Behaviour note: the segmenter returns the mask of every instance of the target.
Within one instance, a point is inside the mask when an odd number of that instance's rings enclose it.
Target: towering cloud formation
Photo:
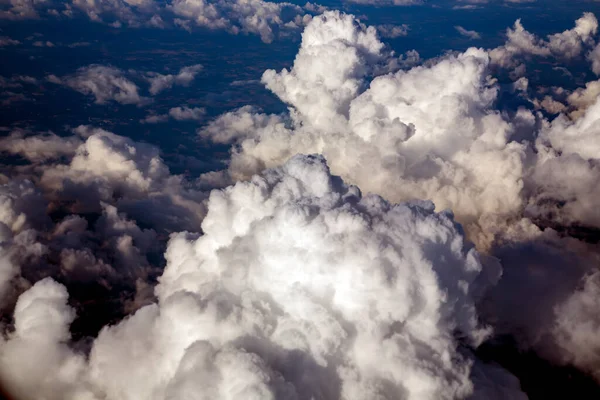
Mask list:
[[[376,193],[394,201],[422,198],[432,199],[439,209],[451,208],[480,249],[510,260],[498,290],[490,293],[486,301],[503,307],[487,309],[486,316],[513,332],[522,331],[526,345],[542,346],[539,332],[552,330],[556,323],[560,326],[550,338],[554,347],[551,357],[580,361],[574,346],[566,333],[576,325],[573,320],[565,323],[564,310],[590,307],[575,302],[591,297],[586,292],[595,290],[595,280],[585,284],[585,292],[577,291],[578,285],[598,268],[595,246],[590,248],[574,239],[564,240],[546,225],[562,230],[573,226],[600,227],[594,200],[598,194],[598,131],[595,124],[597,109],[592,87],[569,97],[574,105],[590,97],[576,122],[563,114],[551,122],[523,108],[510,117],[495,110],[499,87],[491,77],[491,60],[487,51],[472,48],[461,54],[444,56],[423,66],[375,77],[387,57],[374,31],[344,14],[330,12],[314,19],[304,32],[301,48],[291,70],[264,72],[263,83],[291,107],[289,115],[269,116],[247,107],[222,115],[199,133],[221,143],[234,143],[229,172],[234,179],[247,179],[252,173],[278,165],[298,153],[323,153],[328,160],[333,172],[366,191]],[[594,15],[584,14],[574,29],[550,37],[549,42],[542,42],[522,29],[516,29],[510,36],[514,46],[530,53],[550,54],[563,44],[588,41],[598,28]],[[506,295],[518,286],[522,288],[515,297],[520,305],[532,292],[540,291],[539,301],[513,315],[506,315]],[[534,259],[554,253],[541,268],[540,275],[525,272],[539,264]],[[558,260],[571,261],[576,267],[563,271],[554,263]],[[589,358],[579,364],[591,370]],[[523,256],[516,259],[517,248]],[[530,251],[537,256],[524,256]]]
[[[245,182],[211,194],[201,236],[184,233],[173,237],[166,252],[167,266],[156,289],[159,303],[145,307],[116,326],[105,328],[94,342],[88,363],[64,346],[73,313],[65,304],[67,295],[60,285],[46,279],[20,297],[15,312],[15,332],[0,347],[0,367],[7,386],[27,398],[52,390],[56,398],[103,398],[110,399],[177,398],[200,395],[215,398],[305,399],[317,397],[332,399],[396,398],[419,399],[463,398],[474,390],[469,378],[471,361],[458,347],[476,345],[490,332],[478,324],[474,302],[487,280],[475,249],[467,245],[449,213],[435,214],[431,202],[391,204],[376,196],[362,197],[360,191],[331,175],[323,158],[316,156],[295,156],[284,165]],[[50,365],[37,364],[35,376],[27,374],[32,357],[18,358],[39,347],[52,356]],[[52,318],[44,325],[52,334],[43,335],[31,327],[40,313]]]
[[[252,115],[246,109],[224,115],[200,133],[220,141],[235,141],[240,144],[232,156],[230,171],[234,177],[243,178],[265,167],[277,165],[296,153],[320,152],[326,156],[334,172],[367,191],[375,192],[395,201],[416,198],[432,199],[440,209],[451,208],[463,223],[479,223],[480,217],[515,213],[522,205],[521,192],[525,150],[523,144],[509,143],[512,127],[493,107],[498,89],[487,79],[489,58],[483,50],[471,49],[462,55],[448,57],[429,67],[421,67],[377,77],[368,83],[367,79],[385,59],[383,45],[377,38],[375,30],[359,24],[350,16],[331,11],[314,19],[304,32],[302,45],[291,71],[266,71],[262,78],[267,87],[292,106],[291,121],[286,125],[280,118]]]

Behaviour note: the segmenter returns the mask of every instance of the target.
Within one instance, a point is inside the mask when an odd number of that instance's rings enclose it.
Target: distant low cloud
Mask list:
[[[55,47],[55,44],[49,41],[35,41],[33,44],[34,47]]]
[[[352,3],[368,5],[385,5],[406,6],[421,5],[425,3],[425,0],[345,0]]]
[[[461,35],[466,37],[470,39],[480,39],[481,37],[479,33],[473,30],[468,30],[466,29],[461,26],[455,26],[455,28]]]
[[[202,119],[206,113],[206,109],[198,107],[191,108],[186,106],[181,107],[175,107],[170,109],[168,113],[164,114],[150,114],[140,121],[141,123],[148,124],[154,124],[166,122],[170,118],[179,121],[197,121]]]
[[[141,96],[137,85],[126,77],[124,72],[114,67],[98,65],[90,65],[90,66],[79,68],[75,74],[59,77],[52,75],[47,77],[47,81],[57,84],[63,85],[71,88],[83,94],[94,96],[96,104],[104,104],[109,101],[114,101],[121,104],[134,104],[140,106],[148,103],[150,99]]]
[[[83,94],[93,96],[96,104],[103,104],[112,101],[122,104],[134,104],[142,107],[152,102],[152,97],[141,96],[139,87],[134,81],[146,81],[150,85],[148,89],[150,95],[155,95],[174,86],[189,86],[202,69],[202,65],[198,64],[181,68],[177,74],[162,74],[155,72],[147,72],[143,73],[133,70],[125,71],[115,67],[93,64],[78,69],[75,73],[61,77],[50,75],[45,78],[49,82],[69,87]],[[149,116],[149,123],[159,122],[158,116]]]
[[[548,35],[547,40],[542,39],[526,30],[520,20],[516,21],[513,28],[508,28],[506,33],[507,37],[507,41],[503,46],[493,49],[490,53],[493,63],[506,68],[513,68],[520,64],[519,57],[528,56],[548,57],[553,56],[557,58],[568,59],[572,59],[578,56],[582,53],[584,46],[590,46],[593,42],[592,37],[598,32],[598,21],[593,13],[584,13],[582,17],[575,22],[575,27],[556,34]]]
[[[205,108],[200,108],[196,107],[192,108],[185,106],[183,107],[177,107],[169,109],[169,114],[172,118],[180,121],[189,120],[199,120],[203,118],[206,112]]]
[[[383,25],[379,25],[376,27],[381,36],[385,38],[395,38],[405,36],[408,34],[409,28],[408,24],[397,25],[385,24]]]
[[[176,74],[168,74],[164,75],[159,73],[151,72],[146,74],[146,78],[151,84],[149,91],[153,96],[163,91],[171,88],[175,85],[182,86],[187,86],[194,80],[196,76],[203,68],[200,64],[184,67]]]
[[[324,11],[324,7],[309,3],[301,6],[285,2],[272,2],[261,0],[244,1],[240,0],[231,1],[223,0],[208,1],[204,0],[172,0],[165,2],[150,0],[122,0],[100,1],[72,0],[61,2],[53,0],[7,0],[6,7],[0,8],[0,19],[10,19],[14,20],[33,19],[44,17],[68,19],[83,14],[92,21],[109,25],[115,28],[128,27],[149,27],[159,29],[178,27],[190,31],[195,27],[216,30],[225,30],[233,34],[258,34],[264,42],[271,42],[277,35],[301,28],[309,22],[313,14]],[[408,0],[397,0],[401,2]]]
[[[20,44],[21,42],[17,40],[12,39],[9,37],[5,36],[1,36],[0,39],[0,47],[11,46]]]

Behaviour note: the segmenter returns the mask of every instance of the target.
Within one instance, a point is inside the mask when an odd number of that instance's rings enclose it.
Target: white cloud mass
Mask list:
[[[98,65],[90,65],[90,66],[79,68],[75,74],[66,76],[61,78],[51,75],[47,78],[50,82],[67,86],[83,94],[94,96],[96,104],[104,104],[111,100],[123,104],[131,104],[142,105],[148,102],[148,99],[139,95],[137,85],[126,77],[123,71],[113,67]]]
[[[316,396],[347,399],[394,398],[401,392],[406,399],[463,398],[473,390],[469,377],[471,361],[459,352],[457,346],[477,345],[489,332],[478,324],[474,303],[482,267],[474,247],[467,245],[449,213],[435,214],[431,203],[423,202],[393,205],[376,196],[361,197],[360,191],[331,175],[321,156],[296,156],[281,167],[266,172],[262,176],[211,194],[201,236],[184,233],[172,237],[166,253],[167,265],[156,289],[158,303],[146,306],[116,326],[104,328],[93,344],[89,361],[64,345],[74,313],[66,304],[67,294],[63,287],[49,279],[39,282],[19,298],[15,312],[15,331],[0,346],[0,370],[8,388],[27,399],[41,393],[53,393],[54,398],[96,399],[181,398],[199,394],[213,398],[310,398]],[[33,367],[31,354],[42,350],[46,356]]]

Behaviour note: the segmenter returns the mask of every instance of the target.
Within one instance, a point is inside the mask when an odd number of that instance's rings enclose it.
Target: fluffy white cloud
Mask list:
[[[266,86],[292,107],[290,122],[276,116],[264,116],[245,109],[221,116],[200,133],[221,142],[237,140],[238,145],[233,152],[229,171],[236,178],[243,178],[265,167],[275,166],[297,153],[323,153],[328,159],[333,171],[364,190],[380,194],[394,201],[418,198],[432,199],[440,209],[452,208],[461,222],[478,224],[480,218],[515,213],[522,205],[524,145],[509,142],[513,127],[492,107],[497,95],[497,86],[487,80],[489,59],[483,50],[471,49],[462,55],[445,57],[432,65],[380,76],[368,83],[367,77],[386,56],[374,30],[359,24],[351,16],[330,12],[314,19],[304,31],[302,45],[291,70],[265,72],[262,79]]]
[[[280,167],[211,195],[201,237],[185,233],[172,237],[166,254],[167,266],[156,290],[159,303],[145,307],[117,325],[105,328],[93,343],[88,363],[82,366],[82,357],[64,347],[73,313],[66,305],[66,291],[51,281],[42,281],[20,297],[15,314],[17,329],[0,347],[0,364],[8,387],[26,396],[48,392],[57,398],[124,399],[185,397],[193,394],[217,398],[341,398],[345,399],[396,398],[399,393],[409,399],[463,398],[472,392],[469,358],[457,351],[459,346],[477,345],[489,332],[478,324],[473,303],[486,280],[476,250],[464,243],[460,230],[448,213],[435,214],[431,203],[423,202],[393,205],[376,196],[361,197],[360,191],[330,174],[322,157],[296,156]],[[31,368],[30,349],[43,348],[49,362],[39,363],[34,374],[21,373]],[[48,336],[21,321],[35,321],[38,314],[46,314]]]
[[[169,74],[165,75],[153,72],[147,74],[147,79],[151,85],[149,90],[151,94],[155,95],[164,90],[172,88],[174,85],[183,86],[187,86],[191,84],[197,75],[202,69],[202,65],[199,64],[181,68],[177,75]]]
[[[574,365],[593,375],[596,379],[600,381],[600,342],[597,333],[600,328],[600,320],[597,313],[600,308],[600,272],[596,271],[584,278],[582,286],[556,309],[557,318],[553,333],[557,337],[557,341],[564,350],[566,357],[565,361]]]
[[[152,0],[104,0],[100,1],[88,0],[72,0],[72,2],[66,4],[67,10],[77,9],[86,14],[90,20],[97,22],[109,22],[114,26],[119,26],[124,23],[135,28],[144,25],[160,28],[164,27],[161,17],[156,13],[160,12],[160,4]]]
[[[554,111],[572,113],[577,107],[580,114],[574,120],[562,114],[552,121],[523,108],[509,116],[495,110],[499,87],[492,77],[490,55],[482,49],[473,49],[428,61],[422,66],[378,76],[378,66],[389,61],[372,30],[342,14],[330,12],[313,19],[304,32],[302,44],[291,70],[265,71],[262,82],[291,107],[288,115],[266,115],[249,106],[221,115],[199,133],[220,143],[233,143],[229,173],[233,179],[248,179],[251,174],[280,164],[300,153],[320,153],[326,156],[333,172],[367,192],[377,193],[394,202],[419,198],[432,199],[439,209],[450,208],[466,229],[467,235],[479,248],[499,257],[504,263],[505,271],[498,288],[486,297],[485,317],[515,336],[525,346],[532,346],[553,360],[572,360],[580,355],[572,354],[575,345],[564,342],[559,334],[548,334],[562,317],[553,310],[579,305],[563,305],[571,295],[578,299],[577,285],[597,268],[596,251],[575,239],[563,240],[558,232],[544,226],[567,230],[582,226],[597,229],[600,225],[597,208],[600,149],[597,134],[598,105],[595,82],[572,93],[563,92],[565,106]],[[540,41],[517,25],[510,44],[524,52],[551,55],[558,40]],[[561,34],[563,38],[576,34],[583,43],[595,32],[595,19],[586,14],[571,31]],[[528,82],[525,77],[517,86],[527,93]],[[578,365],[590,370],[593,363],[583,360]],[[528,306],[521,306],[532,296],[539,300]],[[584,319],[568,322],[575,327]],[[549,346],[553,351],[540,350]]]
[[[186,189],[181,177],[171,175],[159,155],[158,149],[148,144],[134,142],[127,138],[99,129],[83,126],[76,128],[76,133],[85,139],[68,163],[59,163],[44,167],[39,183],[55,197],[63,201],[71,200],[71,210],[79,212],[99,211],[101,201],[111,203],[116,201],[119,208],[138,220],[149,223],[159,229],[172,228],[197,230],[204,213],[202,199],[206,196],[201,192]]]
[[[600,44],[599,44],[589,53],[588,53],[587,57],[592,63],[592,70],[596,75],[600,75]]]
[[[424,0],[347,0],[348,2],[369,5],[386,5],[407,6],[420,5],[424,4]]]
[[[132,104],[141,105],[145,104],[150,100],[139,95],[137,85],[126,77],[123,71],[113,67],[98,65],[90,65],[90,66],[79,68],[75,74],[69,75],[61,78],[51,75],[47,78],[50,82],[67,86],[83,94],[94,96],[96,104],[103,104],[109,101],[113,101],[123,104]]]
[[[15,129],[8,135],[0,139],[0,151],[13,154],[18,154],[30,161],[35,162],[39,162],[50,159],[54,159],[66,156],[73,156],[76,150],[82,143],[81,137],[73,136],[62,138],[51,132],[36,134],[19,129]]]
[[[224,0],[211,1],[201,0],[170,0],[166,3],[153,0],[70,0],[66,2],[55,2],[51,0],[7,0],[4,9],[0,9],[0,19],[35,19],[43,16],[72,18],[82,14],[88,17],[91,21],[108,24],[113,27],[118,28],[125,26],[134,28],[145,27],[161,29],[175,26],[191,31],[193,25],[210,29],[222,29],[234,34],[242,33],[259,35],[264,42],[269,43],[279,34],[284,35],[288,32],[304,26],[311,18],[311,13],[319,13],[324,11],[325,7],[309,3],[302,6],[285,2],[273,2],[261,0],[230,1]]]
[[[384,24],[382,25],[378,25],[377,28],[378,31],[381,36],[387,38],[395,38],[405,36],[407,36],[409,30],[409,26],[405,24],[397,25]]]
[[[47,0],[9,0],[2,3],[8,7],[5,9],[0,10],[0,19],[18,20],[29,19],[36,19],[40,17],[38,12],[39,8],[43,7],[47,4]]]
[[[519,57],[526,56],[536,56],[547,57],[553,55],[556,57],[570,59],[579,56],[583,49],[584,44],[593,43],[592,37],[597,33],[598,27],[598,22],[593,13],[584,13],[582,17],[577,20],[574,28],[566,31],[548,36],[548,40],[543,40],[526,30],[523,26],[520,20],[516,21],[513,29],[507,29],[507,40],[504,45],[492,50],[490,53],[493,62],[503,67],[513,67],[517,65]]]
[[[302,26],[310,15],[303,15],[303,9],[295,4],[283,2],[278,3],[259,0],[235,1],[177,0],[173,0],[167,7],[183,21],[191,21],[198,26],[210,29],[225,29],[234,34],[241,32],[258,34],[264,42],[270,43],[274,38],[273,26],[277,26],[280,29],[293,29]],[[293,16],[287,22],[283,16],[284,11],[291,12]],[[308,7],[312,9],[312,5],[307,3]]]
[[[192,108],[185,106],[181,107],[174,107],[169,110],[169,114],[173,119],[181,121],[186,120],[199,120],[203,118],[206,112],[205,108],[196,107]]]
[[[480,39],[481,37],[479,33],[473,30],[468,30],[461,26],[455,26],[455,28],[461,35],[466,37],[470,39]]]
[[[67,303],[68,295],[66,289],[49,278],[38,282],[20,297],[15,308],[15,329],[7,341],[3,340],[0,346],[0,368],[3,386],[12,394],[20,399],[34,399],[44,392],[44,397],[50,399],[93,399],[93,397],[82,397],[82,391],[69,392],[72,378],[78,374],[85,361],[84,357],[72,355],[64,342],[70,338],[69,327],[75,316],[74,310]]]

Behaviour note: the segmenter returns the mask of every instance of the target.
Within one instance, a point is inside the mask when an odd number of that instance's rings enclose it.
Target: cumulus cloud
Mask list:
[[[40,184],[64,201],[72,199],[71,209],[80,212],[99,210],[100,201],[109,202],[117,200],[120,209],[140,220],[150,222],[156,227],[180,226],[197,227],[203,213],[202,194],[184,190],[182,178],[170,174],[168,169],[161,159],[157,147],[142,143],[136,143],[129,139],[103,130],[85,126],[76,129],[76,133],[85,139],[68,163],[60,163],[45,167],[40,178]],[[161,207],[167,207],[171,210],[166,213]]]
[[[600,343],[596,333],[600,327],[598,316],[600,293],[600,272],[594,271],[584,278],[581,286],[565,301],[556,308],[557,322],[552,333],[557,337],[557,341],[564,350],[566,357],[565,361],[574,365],[593,375],[596,379],[600,381],[600,359],[599,355]]]
[[[288,32],[302,27],[311,19],[311,13],[319,13],[324,11],[325,7],[310,3],[300,6],[285,2],[271,2],[262,0],[238,1],[173,0],[166,2],[160,2],[153,0],[105,0],[101,1],[79,0],[57,3],[47,0],[9,0],[4,8],[0,10],[0,19],[40,19],[40,15],[61,18],[73,18],[82,14],[94,22],[107,24],[115,28],[128,27],[136,28],[145,27],[163,29],[175,26],[191,31],[192,25],[210,29],[222,29],[234,34],[258,34],[264,42],[269,43],[279,34],[284,35]]]
[[[83,94],[94,96],[96,104],[104,104],[109,101],[113,101],[123,104],[135,104],[139,106],[148,103],[149,99],[142,96],[138,93],[139,89],[136,84],[127,78],[124,72],[114,67],[93,64],[86,67],[79,68],[75,74],[59,77],[52,75],[48,76],[48,81],[69,87]]]
[[[572,352],[575,346],[566,339],[581,320],[565,322],[564,329],[548,335],[564,314],[555,310],[589,306],[566,303],[571,296],[579,301],[586,296],[577,294],[578,285],[598,267],[596,251],[577,239],[563,240],[562,235],[600,228],[595,200],[598,196],[598,161],[600,154],[597,124],[598,106],[595,82],[571,93],[563,92],[564,104],[549,98],[537,104],[559,115],[549,122],[542,114],[521,108],[511,115],[495,110],[500,87],[491,75],[495,50],[472,49],[427,61],[421,66],[382,75],[378,66],[389,62],[381,44],[371,29],[343,14],[329,12],[313,19],[305,30],[299,52],[291,69],[265,71],[262,82],[289,106],[289,114],[268,115],[255,108],[246,107],[223,114],[199,132],[218,143],[233,143],[228,173],[233,179],[244,180],[259,171],[279,165],[299,153],[320,153],[326,156],[333,172],[366,191],[379,194],[395,202],[419,198],[432,199],[439,210],[450,208],[465,228],[467,235],[480,249],[498,257],[506,268],[497,290],[487,296],[485,302],[496,306],[485,309],[485,318],[515,334],[524,346],[531,346],[551,360],[574,360],[581,356]],[[524,52],[551,55],[561,42],[553,34],[548,41],[541,41],[516,25],[511,41]],[[570,32],[559,34],[563,39],[575,33],[583,41],[595,32],[595,19],[586,14]],[[516,88],[525,94],[528,90],[529,82],[523,77]],[[539,301],[527,307],[521,306],[533,292]],[[587,370],[592,370],[595,360],[578,362]],[[520,306],[522,312],[510,312]]]
[[[296,156],[285,165],[211,195],[201,237],[185,233],[172,237],[166,254],[167,266],[156,290],[159,302],[145,307],[117,325],[105,328],[93,343],[88,361],[65,345],[73,312],[66,304],[66,291],[50,279],[39,282],[20,297],[15,310],[15,331],[0,346],[0,364],[7,387],[26,397],[49,392],[61,399],[77,394],[89,398],[126,399],[160,397],[181,397],[203,393],[211,397],[254,398],[396,398],[400,394],[408,399],[464,398],[472,393],[471,360],[457,348],[477,345],[489,332],[478,324],[474,304],[480,285],[486,285],[477,251],[466,243],[449,213],[436,214],[428,201],[393,205],[376,196],[361,196],[360,191],[331,175],[322,157]],[[43,347],[47,362],[36,364],[35,374],[24,374],[31,366],[30,352]],[[31,324],[44,322],[50,333],[42,336]]]
[[[36,134],[20,129],[15,129],[8,135],[0,139],[0,151],[13,154],[17,154],[33,162],[39,162],[50,159],[54,159],[66,156],[72,156],[76,150],[82,143],[81,138],[77,136],[65,137],[60,137],[51,132]]]
[[[490,53],[493,62],[503,67],[515,67],[518,63],[519,57],[528,56],[538,56],[543,57],[554,56],[560,58],[571,59],[580,55],[585,44],[593,43],[592,37],[597,33],[598,27],[598,22],[593,13],[584,13],[582,17],[575,22],[575,27],[560,33],[549,35],[547,40],[542,40],[535,35],[524,28],[520,19],[515,22],[513,29],[507,28],[507,40],[504,45],[492,50]]]
[[[7,168],[9,182],[7,188],[12,192],[13,182],[27,181],[34,193],[43,194],[45,201],[35,207],[20,195],[21,200],[6,200],[6,223],[13,232],[19,233],[32,212],[45,215],[46,209],[77,214],[97,213],[106,216],[97,221],[98,230],[107,218],[112,225],[128,226],[126,222],[118,222],[123,212],[135,220],[162,232],[184,229],[198,231],[205,211],[203,201],[206,195],[184,182],[182,177],[171,174],[159,155],[158,149],[148,144],[137,143],[127,138],[99,129],[83,126],[75,129],[76,136],[60,137],[52,133],[34,134],[16,131],[1,140],[0,149],[4,153],[18,155],[31,162],[28,166]],[[140,230],[137,234],[127,228],[127,235],[132,238],[136,246],[147,242]],[[33,225],[36,230],[46,232],[52,230],[46,222]],[[103,227],[104,237],[120,236],[110,232]],[[127,246],[126,239],[119,239],[119,244],[114,247]],[[143,245],[140,249],[142,255],[146,253],[149,245]],[[36,221],[44,220],[38,215]]]
[[[398,37],[407,36],[410,27],[406,24],[398,25],[384,24],[379,26],[378,24],[377,29],[380,35],[385,38],[396,38]]]
[[[152,95],[156,95],[162,91],[172,88],[174,85],[183,86],[188,86],[192,83],[196,76],[202,69],[202,65],[198,64],[190,66],[184,67],[176,75],[170,74],[163,75],[163,74],[152,72],[147,74],[146,78],[151,85],[149,90]]]
[[[303,12],[303,8],[294,4],[285,2],[276,3],[261,0],[239,1],[225,1],[221,0],[212,2],[204,0],[173,0],[167,7],[181,19],[181,24],[191,29],[186,22],[191,22],[200,27],[211,29],[225,29],[234,34],[243,33],[249,33],[258,34],[264,42],[270,43],[275,37],[274,27],[283,30],[301,27],[310,19],[310,15]],[[284,14],[292,14],[290,19],[284,19]],[[307,10],[315,8],[307,2]]]
[[[139,121],[144,124],[153,124],[162,123],[168,121],[169,117],[175,120],[180,121],[197,121],[203,119],[206,112],[205,108],[199,107],[195,107],[191,108],[187,106],[172,107],[167,114],[158,114],[152,113],[148,115],[143,119]]]
[[[508,142],[513,128],[492,108],[498,89],[487,80],[489,57],[483,50],[471,49],[462,55],[446,57],[434,65],[380,76],[368,82],[368,76],[385,57],[375,31],[356,22],[349,16],[331,12],[315,18],[304,32],[302,45],[291,70],[266,71],[262,78],[265,85],[293,108],[288,120],[278,116],[267,116],[245,109],[221,116],[200,133],[219,142],[232,141],[238,143],[232,154],[230,173],[237,178],[243,178],[265,167],[275,166],[297,153],[319,152],[327,157],[334,172],[367,191],[378,193],[394,201],[416,198],[431,198],[440,209],[451,207],[463,223],[476,222],[488,214],[511,214],[521,207],[522,174],[525,151],[522,144]]]
[[[22,158],[15,164],[3,165],[2,185],[0,185],[0,308],[5,316],[14,307],[17,296],[35,282],[50,277],[65,285],[73,293],[69,302],[81,313],[72,324],[77,335],[95,335],[102,326],[153,301],[153,283],[164,267],[164,250],[170,233],[182,230],[200,231],[207,195],[196,183],[171,174],[159,156],[158,149],[100,129],[82,126],[74,130],[75,135],[59,136],[50,132],[41,134],[19,130],[6,135],[0,144],[0,152]],[[71,398],[62,392],[62,378],[56,378],[57,387],[48,389],[42,381],[30,385],[31,390],[49,390],[60,398]],[[54,369],[63,361],[50,355],[31,377],[42,378],[44,368]],[[5,372],[9,361],[0,368],[0,383],[14,375]],[[16,388],[15,394],[27,398],[35,393]],[[0,351],[0,364],[12,357]],[[19,339],[17,347],[30,346]],[[30,365],[34,361],[29,359],[22,365]],[[45,336],[43,329],[38,336]]]
[[[479,33],[473,30],[468,30],[461,26],[455,26],[455,28],[461,35],[466,37],[470,39],[480,39],[481,37]]]
[[[192,108],[185,106],[181,107],[174,107],[169,110],[169,114],[173,119],[181,121],[186,120],[199,120],[203,118],[206,112],[205,108],[195,107]]]
[[[369,5],[388,5],[405,6],[409,6],[420,5],[424,4],[424,0],[348,0],[349,2],[354,3]]]
[[[39,18],[38,8],[45,6],[46,0],[10,0],[3,3],[0,12],[0,19],[16,20],[31,19],[35,19]]]
[[[0,47],[2,47],[16,45],[20,44],[20,41],[12,39],[11,38],[6,36],[2,36],[1,38],[0,36]]]
[[[587,56],[588,60],[591,61],[592,65],[592,70],[596,75],[600,75],[600,45],[599,43]]]
[[[71,14],[73,9],[78,10],[86,14],[89,19],[95,22],[107,22],[117,27],[122,24],[126,24],[133,27],[137,27],[145,25],[160,28],[165,27],[159,14],[161,8],[158,3],[153,0],[118,0],[100,1],[78,0],[72,0],[72,2],[66,4],[67,9]]]

